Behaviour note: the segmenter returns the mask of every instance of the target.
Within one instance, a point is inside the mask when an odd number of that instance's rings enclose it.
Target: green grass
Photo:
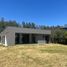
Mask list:
[[[67,67],[67,46],[64,45],[54,44],[38,45],[37,44],[35,45],[19,45],[6,47],[0,46],[0,67]]]

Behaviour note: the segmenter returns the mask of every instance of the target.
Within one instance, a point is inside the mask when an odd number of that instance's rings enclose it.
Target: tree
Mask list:
[[[7,21],[5,21],[3,17],[2,17],[0,21],[0,32],[4,30],[6,28],[4,27],[10,26],[14,26],[18,27],[19,25],[15,20],[11,21],[13,20]]]
[[[66,45],[67,43],[67,31],[65,31],[64,34],[64,41]]]
[[[34,24],[32,21],[31,26],[31,28],[36,28],[35,22]]]
[[[51,41],[54,43],[58,43],[67,44],[67,31],[63,29],[59,28],[55,28],[57,29],[53,29],[52,32],[51,37]]]
[[[25,28],[36,28],[36,27],[35,23],[31,22],[22,22],[22,26]]]
[[[25,22],[23,20],[22,25],[24,29],[25,27]]]

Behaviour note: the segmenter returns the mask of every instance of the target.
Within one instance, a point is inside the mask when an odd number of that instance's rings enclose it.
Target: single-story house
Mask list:
[[[49,43],[50,40],[51,30],[47,30],[35,29],[28,28],[14,27],[6,27],[5,30],[3,30],[0,34],[0,40],[1,44],[3,44],[5,46],[13,45],[18,44],[25,44],[32,43],[36,43],[40,42]]]

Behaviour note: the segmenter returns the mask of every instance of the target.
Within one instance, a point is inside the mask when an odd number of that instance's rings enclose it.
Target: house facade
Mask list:
[[[4,45],[4,46],[8,46],[18,44],[28,44],[31,43],[29,44],[42,42],[45,43],[49,43],[50,40],[51,30],[47,30],[35,29],[27,28],[13,27],[7,27],[5,30],[0,33],[0,43]]]

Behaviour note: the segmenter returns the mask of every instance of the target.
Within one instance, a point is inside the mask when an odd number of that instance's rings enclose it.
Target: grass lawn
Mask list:
[[[0,46],[0,67],[67,67],[67,46],[56,44],[48,44],[44,45],[19,45],[6,47]]]

